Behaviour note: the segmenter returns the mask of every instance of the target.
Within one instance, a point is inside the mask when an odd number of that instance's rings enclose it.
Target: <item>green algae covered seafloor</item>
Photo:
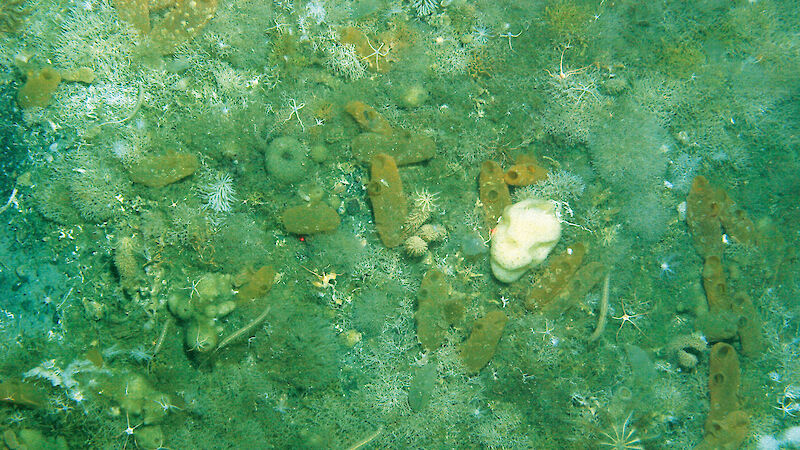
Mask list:
[[[796,253],[800,239],[800,10],[788,0],[720,0],[643,2],[632,0],[195,0],[10,0],[0,10],[0,449],[132,448],[211,449],[483,448],[772,449],[800,447],[800,267]]]

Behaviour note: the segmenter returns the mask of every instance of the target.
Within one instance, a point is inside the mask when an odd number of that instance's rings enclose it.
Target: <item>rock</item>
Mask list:
[[[163,448],[164,440],[164,434],[160,425],[146,425],[134,430],[134,435],[136,442],[136,447],[144,449],[158,449]]]
[[[355,137],[351,144],[353,156],[363,164],[369,163],[376,154],[383,153],[393,157],[398,166],[413,164],[427,160],[435,156],[436,150],[435,144],[431,138],[421,134],[404,130],[396,130],[390,135],[386,135],[369,132],[363,133]]]
[[[537,160],[532,156],[523,154],[516,159],[515,164],[506,171],[504,177],[506,184],[513,186],[526,186],[543,180],[547,178],[548,174],[547,170],[539,164]]]
[[[79,67],[79,68],[70,70],[62,71],[61,74],[64,80],[68,81],[85,83],[90,84],[96,79],[96,75],[92,69],[88,67]]]
[[[187,153],[169,152],[165,154],[156,156],[146,156],[127,167],[130,179],[134,182],[150,187],[162,187],[176,182],[194,173],[200,165],[195,155]]]
[[[287,230],[291,233],[298,234],[310,234],[336,230],[341,222],[338,213],[328,205],[321,202],[313,202],[286,209],[282,216],[282,221]]]
[[[705,436],[703,442],[696,448],[701,449],[738,449],[748,434],[749,419],[746,413],[740,409],[739,399],[740,375],[739,361],[735,349],[727,343],[718,343],[713,346],[710,355],[709,385],[710,403],[710,409],[705,425]]]
[[[507,317],[502,311],[494,310],[486,314],[483,318],[476,320],[469,338],[461,345],[461,357],[469,373],[473,374],[479,372],[493,357],[507,321]]]
[[[738,314],[737,331],[742,349],[742,353],[746,356],[751,357],[759,356],[764,350],[765,344],[761,329],[761,321],[754,305],[748,295],[743,292],[737,292],[732,298],[732,311]]]
[[[424,348],[429,351],[435,350],[443,344],[447,330],[451,326],[455,325],[463,320],[465,311],[462,295],[454,295],[450,285],[447,281],[445,276],[439,269],[430,269],[424,276],[417,294],[418,300],[415,315],[418,339]]]
[[[50,103],[52,96],[60,83],[62,78],[58,71],[50,67],[45,67],[40,70],[35,72],[32,71],[28,72],[26,82],[18,91],[17,100],[21,108],[44,107]]]
[[[272,286],[276,276],[276,272],[272,266],[263,266],[256,270],[249,269],[244,270],[235,278],[234,282],[238,287],[236,295],[237,302],[246,302],[263,297],[269,290]]]
[[[584,244],[576,243],[567,248],[564,252],[553,256],[548,263],[542,274],[538,277],[529,292],[524,305],[531,311],[535,311],[547,307],[561,290],[566,287],[568,283],[580,266],[586,251]]]
[[[353,156],[363,164],[371,163],[373,157],[381,152],[395,158],[395,163],[399,166],[420,162],[432,158],[436,150],[434,141],[427,136],[401,129],[393,129],[387,120],[372,107],[359,101],[351,101],[344,108],[358,124],[364,132],[353,139],[351,146]]]
[[[700,314],[697,318],[695,324],[696,329],[700,330],[711,342],[715,342],[732,339],[736,336],[738,329],[738,321],[739,317],[734,313],[730,311],[719,311],[715,313],[711,312]]]
[[[367,193],[371,201],[375,223],[380,238],[385,246],[391,248],[400,245],[404,240],[403,225],[408,213],[405,194],[395,160],[390,156],[382,153],[374,156],[371,161],[370,180],[367,186]]]
[[[386,136],[390,136],[394,131],[388,121],[376,110],[372,107],[360,101],[350,101],[345,105],[345,109],[364,131]]]
[[[730,310],[731,304],[726,283],[724,271],[720,257],[716,255],[710,255],[705,258],[702,275],[703,277],[703,286],[705,291],[710,312],[715,313]]]
[[[483,207],[487,226],[488,228],[493,229],[496,225],[505,208],[511,204],[511,199],[508,187],[504,180],[504,174],[500,165],[493,161],[488,160],[481,164],[481,169],[479,177],[479,197]]]
[[[715,256],[721,257],[723,252],[722,227],[719,216],[722,211],[725,198],[724,192],[710,184],[704,176],[697,176],[693,181],[687,200],[687,224],[696,250],[702,257]]]
[[[589,292],[592,288],[600,282],[606,270],[602,264],[596,261],[581,265],[573,276],[569,278],[566,286],[559,290],[550,303],[545,305],[542,310],[547,317],[554,318],[559,316],[580,302]]]
[[[437,363],[429,361],[426,365],[417,369],[409,387],[408,400],[410,408],[414,412],[419,412],[426,408],[432,395],[437,379]]]

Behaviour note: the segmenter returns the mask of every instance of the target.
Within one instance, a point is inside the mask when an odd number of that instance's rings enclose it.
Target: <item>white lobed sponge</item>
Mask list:
[[[499,281],[509,283],[517,280],[528,270],[544,261],[561,236],[561,224],[556,209],[556,205],[553,201],[534,199],[527,199],[506,207],[497,226],[492,240],[491,251],[491,267],[494,275]]]

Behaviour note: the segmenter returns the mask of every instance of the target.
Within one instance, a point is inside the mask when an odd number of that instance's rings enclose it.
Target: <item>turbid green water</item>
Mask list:
[[[798,264],[800,177],[800,12],[794,1],[632,1],[330,0],[294,1],[16,0],[0,6],[0,220],[0,448],[654,448],[783,448],[800,447],[800,336]],[[486,160],[509,169],[520,158],[532,158],[547,177],[529,186],[510,186],[510,201],[551,200],[562,232],[549,257],[513,283],[500,283],[492,273],[489,248],[500,241],[492,197],[479,196],[479,171]],[[370,175],[370,152],[424,154],[426,159],[398,167],[403,194],[385,203],[396,219],[385,222],[375,196],[398,187],[386,174]],[[720,349],[730,343],[739,366],[717,367]],[[699,175],[711,181],[709,187],[694,204],[689,188]],[[401,244],[387,249],[385,233],[394,227]],[[324,223],[325,232],[290,231]],[[709,259],[702,245],[719,248]],[[286,210],[302,208],[293,222]]]

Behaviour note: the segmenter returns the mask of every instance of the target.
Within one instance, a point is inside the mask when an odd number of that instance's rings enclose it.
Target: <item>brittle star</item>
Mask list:
[[[564,52],[573,47],[568,43],[563,46],[560,56],[559,72],[554,74],[549,69],[545,69],[548,74],[553,78],[560,80],[564,80],[570,76],[580,73],[588,69],[591,66],[587,66],[582,68],[565,71],[563,69]]]
[[[590,94],[595,100],[599,100],[598,96],[591,90],[595,88],[595,84],[593,82],[586,85],[582,83],[576,82],[576,86],[568,87],[567,90],[569,91],[576,92],[574,91],[581,92],[576,100],[576,104],[579,104],[586,93]]]
[[[137,428],[142,425],[141,424],[134,426],[130,425],[128,413],[126,411],[126,424],[127,426],[120,435],[120,436],[125,435],[125,440],[123,448],[126,448],[128,441],[129,437],[134,435],[136,428]]]
[[[282,34],[284,33],[284,29],[289,27],[289,24],[281,23],[279,21],[277,17],[276,19],[274,19],[275,26],[267,28],[265,31],[269,31],[273,29],[274,29],[279,32],[278,33]]]
[[[368,37],[367,39],[368,45],[374,52],[366,56],[362,57],[362,59],[368,59],[374,56],[375,58],[376,66],[375,68],[376,72],[380,72],[379,67],[379,57],[386,57],[390,51],[389,49],[384,53],[380,53],[380,51],[386,43],[381,42],[381,43],[377,49],[372,45]]]
[[[510,50],[513,51],[512,43],[511,42],[512,38],[516,38],[520,36],[522,32],[523,31],[521,31],[515,35],[508,31],[507,33],[498,35],[499,37],[503,37],[508,38],[509,46]]]
[[[648,314],[645,313],[628,314],[624,307],[624,303],[621,303],[622,308],[623,312],[623,315],[616,317],[611,317],[616,320],[621,320],[622,322],[616,333],[616,339],[618,339],[618,336],[622,328],[626,322],[630,322],[644,337],[645,335],[639,327],[632,319]]]
[[[546,320],[545,319],[544,331],[537,331],[532,328],[531,327],[531,331],[535,334],[542,334],[543,343],[547,338],[549,336],[552,340],[553,336],[552,331],[554,331],[554,327],[551,327],[550,321]]]
[[[187,280],[192,285],[182,288],[184,290],[190,290],[190,299],[192,299],[194,294],[196,293],[200,295],[199,291],[197,289],[198,284],[202,281],[202,277],[201,279],[196,281],[192,281],[187,278]]]
[[[297,104],[295,99],[291,98],[289,101],[289,105],[292,110],[289,116],[283,123],[287,122],[287,121],[291,120],[292,116],[295,116],[301,126],[301,129],[304,133],[304,125],[302,121],[299,116],[299,110],[305,106],[305,103]]]
[[[782,402],[779,402],[780,406],[774,406],[774,408],[778,410],[783,412],[783,417],[789,416],[794,418],[794,412],[798,411],[799,407],[798,403],[790,402],[786,403],[785,397]]]

